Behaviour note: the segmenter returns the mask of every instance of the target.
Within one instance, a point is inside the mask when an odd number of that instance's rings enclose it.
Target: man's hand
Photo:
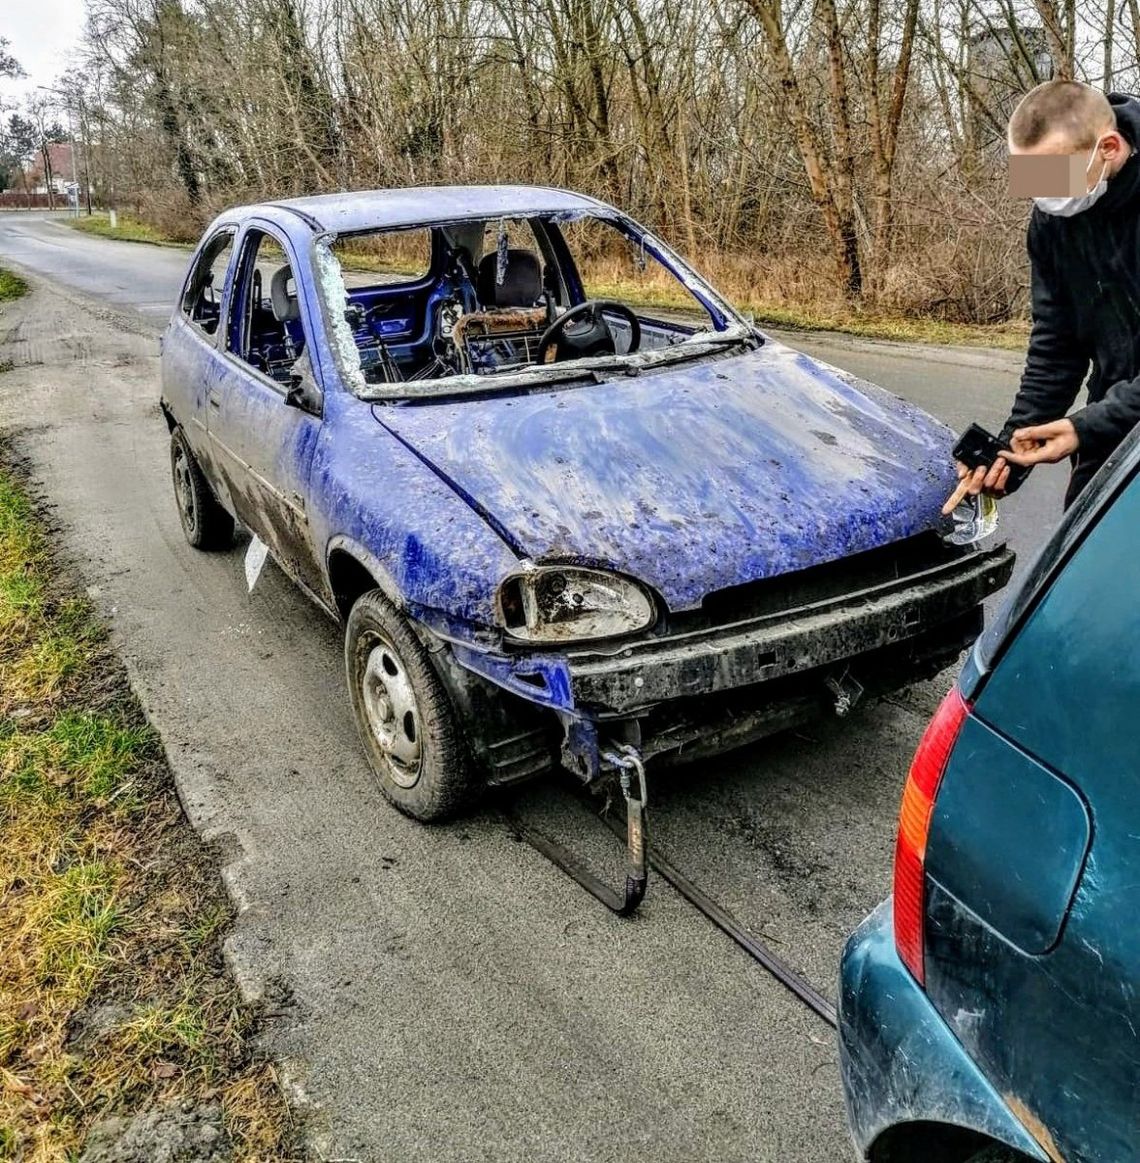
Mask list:
[[[957,471],[960,483],[943,506],[942,515],[950,515],[967,495],[977,495],[983,492],[996,496],[1003,496],[1010,474],[1009,466],[1003,455],[996,458],[993,464],[972,470],[960,462],[957,463]]]
[[[1011,436],[1011,451],[1005,455],[1010,462],[1024,466],[1029,466],[1040,463],[1056,463],[1075,453],[1079,446],[1079,439],[1071,419],[1062,419],[1048,423],[1017,430]]]

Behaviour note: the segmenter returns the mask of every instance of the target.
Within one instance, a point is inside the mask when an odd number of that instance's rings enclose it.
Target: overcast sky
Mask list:
[[[10,41],[10,50],[29,76],[18,81],[0,81],[0,99],[7,103],[19,100],[38,85],[51,85],[73,62],[73,55],[83,32],[85,5],[84,0],[0,0],[0,36]]]

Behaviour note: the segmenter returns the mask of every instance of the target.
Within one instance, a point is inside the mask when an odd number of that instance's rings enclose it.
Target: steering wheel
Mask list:
[[[627,355],[640,350],[641,326],[637,317],[630,308],[620,302],[608,300],[587,300],[563,313],[547,328],[540,339],[536,360],[540,364],[616,352],[616,343],[613,331],[605,317],[606,312],[620,315],[630,326],[630,340]]]

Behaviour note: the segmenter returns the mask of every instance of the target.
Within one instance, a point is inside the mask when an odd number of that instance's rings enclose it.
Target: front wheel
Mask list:
[[[479,789],[454,710],[425,650],[409,624],[379,589],[366,592],[353,607],[346,626],[345,657],[349,692],[360,737],[373,772],[384,795],[401,811],[424,822],[450,817],[473,802]]]

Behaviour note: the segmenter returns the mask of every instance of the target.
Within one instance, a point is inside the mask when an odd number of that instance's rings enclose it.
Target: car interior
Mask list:
[[[228,344],[231,351],[259,371],[280,383],[290,383],[295,373],[294,365],[305,349],[305,338],[295,278],[284,251],[272,236],[258,232],[247,237],[233,297],[234,306]]]
[[[675,276],[611,224],[591,219],[590,250],[572,245],[583,240],[582,224],[539,218],[469,222],[420,229],[420,268],[413,279],[400,272],[410,230],[338,237],[333,248],[344,279],[347,317],[366,384],[396,383],[461,375],[489,375],[593,356],[622,355],[678,344],[709,325],[709,315],[694,296],[690,310],[669,311],[667,319],[645,316],[625,303],[591,290],[589,274],[601,245],[611,266],[681,287]],[[650,263],[658,270],[649,277]]]

